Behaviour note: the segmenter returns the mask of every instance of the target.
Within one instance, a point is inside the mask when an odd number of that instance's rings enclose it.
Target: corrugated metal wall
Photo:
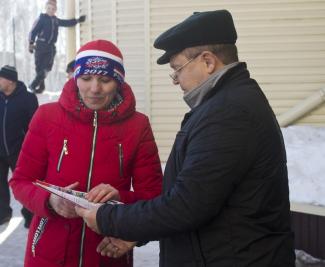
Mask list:
[[[292,222],[292,229],[295,235],[295,249],[303,250],[314,257],[318,258],[325,259],[325,241],[323,237],[325,233],[325,217],[317,215],[310,214],[306,214],[301,212],[291,212]]]
[[[80,5],[80,12],[89,13],[91,19],[88,24],[82,24],[80,35],[81,43],[90,38],[115,38],[124,53],[128,80],[135,89],[139,110],[144,111],[150,116],[162,161],[166,160],[176,133],[179,128],[183,115],[188,109],[182,99],[182,94],[177,86],[173,86],[168,74],[171,70],[168,65],[158,66],[156,60],[162,52],[152,48],[153,41],[163,31],[187,17],[194,11],[201,11],[219,9],[227,9],[232,12],[239,36],[237,44],[239,49],[240,60],[247,62],[252,75],[260,84],[277,115],[286,111],[305,98],[325,85],[325,0],[303,0],[204,0],[198,1],[150,0],[81,0]],[[304,124],[325,125],[325,106],[323,105],[295,123]]]

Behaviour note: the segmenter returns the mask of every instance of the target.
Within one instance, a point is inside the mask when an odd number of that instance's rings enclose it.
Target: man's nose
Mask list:
[[[177,78],[172,80],[174,85],[178,85],[179,83],[178,79]]]

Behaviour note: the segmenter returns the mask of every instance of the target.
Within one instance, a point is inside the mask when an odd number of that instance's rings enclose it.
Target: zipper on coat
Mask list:
[[[64,139],[63,142],[63,144],[59,159],[57,166],[57,172],[61,171],[60,170],[63,158],[64,155],[68,155],[68,151],[67,144],[68,140],[66,139]]]
[[[46,222],[47,224],[48,218],[41,218],[41,219],[37,228],[34,234],[34,236],[32,242],[31,250],[34,258],[35,256],[36,258],[36,246],[40,239],[42,234],[44,233]]]
[[[8,99],[5,100],[5,105],[3,119],[3,137],[4,145],[7,155],[8,157],[9,155],[9,148],[7,143],[6,130],[6,125],[7,109]]]
[[[54,36],[54,26],[55,28],[54,23],[54,18],[51,18],[51,33],[50,37],[48,41],[48,44],[51,44],[52,40]]]
[[[119,170],[120,178],[124,177],[123,168],[123,158],[124,160],[123,151],[122,144],[120,143],[118,144],[119,160]]]
[[[89,192],[91,184],[91,180],[93,168],[95,150],[96,144],[97,130],[98,126],[97,119],[97,111],[94,111],[93,126],[93,133],[92,146],[90,159],[90,163],[88,175],[87,186],[87,191],[85,192]],[[83,265],[83,254],[85,237],[85,233],[86,225],[84,221],[83,221],[81,237],[80,250],[79,265],[77,266],[82,267]]]

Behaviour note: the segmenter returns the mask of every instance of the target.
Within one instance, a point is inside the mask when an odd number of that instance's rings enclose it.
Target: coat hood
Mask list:
[[[64,86],[63,90],[59,99],[59,104],[70,114],[71,114],[79,120],[85,123],[92,122],[93,118],[94,111],[84,106],[84,105],[79,99],[78,92],[78,88],[74,79],[70,79]],[[132,115],[135,111],[135,104],[136,104],[134,95],[130,87],[127,83],[124,83],[121,88],[120,93],[123,98],[123,102],[112,110],[102,110],[98,111],[98,124],[105,124],[114,123],[125,119]]]

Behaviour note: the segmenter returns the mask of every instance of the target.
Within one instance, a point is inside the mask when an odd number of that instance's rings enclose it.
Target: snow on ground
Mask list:
[[[290,126],[292,127],[283,128],[282,130],[285,142],[287,154],[290,195],[290,201],[295,202],[325,206],[325,187],[324,183],[325,179],[325,127],[297,126]]]

